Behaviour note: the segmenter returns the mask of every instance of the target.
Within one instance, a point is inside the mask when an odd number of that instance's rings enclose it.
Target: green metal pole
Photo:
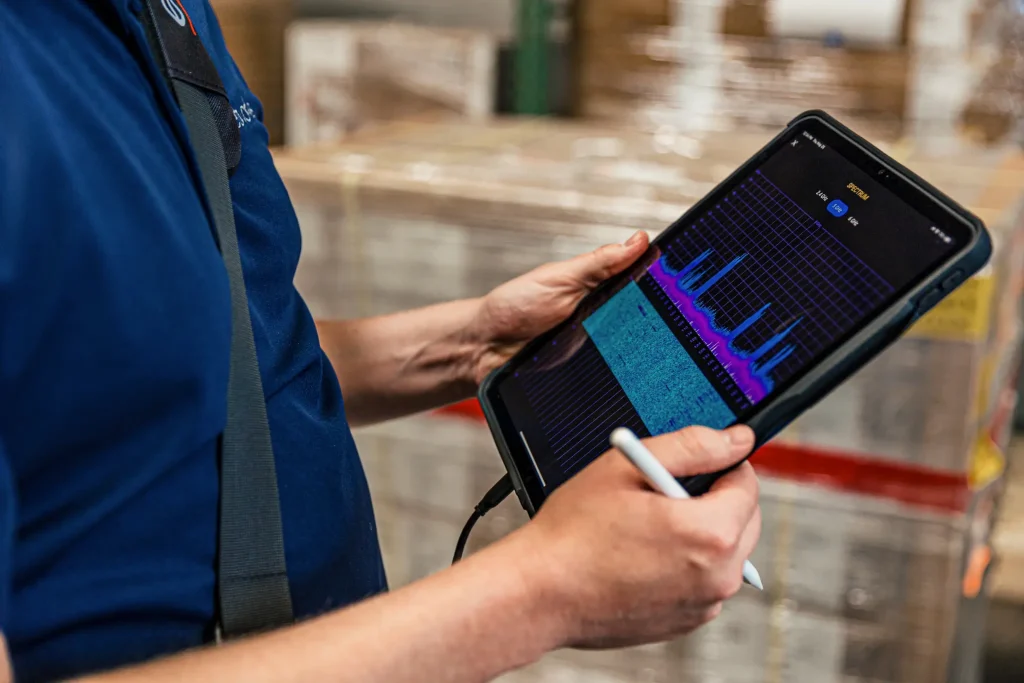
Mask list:
[[[553,14],[553,8],[549,0],[518,0],[518,23],[515,80],[515,109],[517,113],[528,115],[545,115],[550,113],[549,96],[549,85],[550,63],[549,27]]]

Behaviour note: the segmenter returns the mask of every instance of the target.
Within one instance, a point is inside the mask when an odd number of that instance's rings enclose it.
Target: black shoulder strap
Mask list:
[[[230,638],[287,624],[294,620],[287,576],[276,472],[238,245],[229,186],[229,167],[237,164],[240,149],[237,127],[217,71],[196,34],[184,9],[174,0],[148,0],[144,20],[151,46],[182,111],[198,164],[225,266],[229,277],[232,311],[232,334],[226,424],[220,443],[220,510],[217,579],[220,635]]]

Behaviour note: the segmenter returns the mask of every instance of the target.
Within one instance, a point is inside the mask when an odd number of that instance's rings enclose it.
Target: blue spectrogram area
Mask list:
[[[631,282],[583,322],[584,327],[649,431],[656,435],[695,425],[723,428],[735,421],[735,416],[635,283]]]

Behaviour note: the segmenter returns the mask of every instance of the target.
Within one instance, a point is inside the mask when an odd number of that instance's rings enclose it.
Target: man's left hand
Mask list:
[[[473,366],[473,379],[478,384],[493,370],[505,363],[531,340],[549,330],[569,317],[583,298],[604,281],[628,268],[648,249],[649,241],[646,232],[638,231],[622,245],[606,245],[592,252],[565,261],[546,264],[500,286],[483,298],[471,330],[472,337],[480,342],[480,349]]]

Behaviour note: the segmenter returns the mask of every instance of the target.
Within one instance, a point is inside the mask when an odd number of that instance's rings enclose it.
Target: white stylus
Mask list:
[[[646,478],[655,489],[672,499],[687,499],[692,498],[676,479],[644,445],[632,431],[626,428],[618,428],[610,436],[611,445],[621,451],[627,458]],[[743,578],[745,582],[759,590],[763,590],[763,586],[759,573],[751,562],[746,561],[743,567]]]

